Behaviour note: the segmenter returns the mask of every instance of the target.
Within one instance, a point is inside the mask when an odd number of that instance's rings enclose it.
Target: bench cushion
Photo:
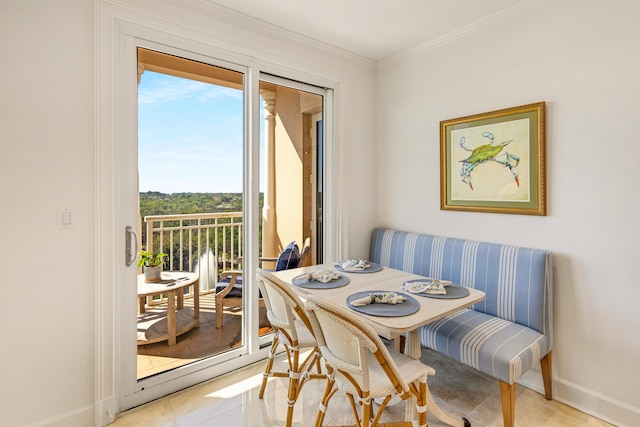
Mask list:
[[[236,275],[236,281],[233,288],[224,298],[242,298],[242,291],[243,279],[242,275]],[[232,278],[228,276],[222,280],[217,283],[216,289],[216,293],[220,293],[229,286]]]
[[[425,326],[420,329],[420,338],[421,344],[505,382],[511,384],[550,351],[548,338],[533,329],[497,317],[469,309],[465,309]]]

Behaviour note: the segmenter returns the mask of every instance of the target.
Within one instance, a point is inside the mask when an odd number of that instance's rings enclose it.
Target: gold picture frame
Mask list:
[[[531,104],[448,120],[440,122],[441,200],[441,210],[449,210],[534,215],[546,216],[545,184],[545,101]]]

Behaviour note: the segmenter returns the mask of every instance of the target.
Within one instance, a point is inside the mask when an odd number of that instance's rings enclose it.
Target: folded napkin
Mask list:
[[[370,265],[367,261],[359,258],[355,259],[352,259],[345,261],[339,265],[346,271],[356,271],[363,270],[369,267]]]
[[[334,270],[320,270],[313,273],[308,274],[306,278],[302,277],[300,281],[311,281],[311,280],[320,282],[327,283],[332,280],[340,278],[340,274]]]
[[[410,285],[415,288],[421,287],[425,288],[420,292],[423,293],[437,295],[443,295],[447,293],[445,288],[443,282],[439,280],[431,280],[423,282],[411,282]]]
[[[372,303],[387,304],[398,304],[403,303],[406,299],[405,297],[394,292],[373,292],[364,297],[351,301],[351,306],[362,306],[367,305]]]

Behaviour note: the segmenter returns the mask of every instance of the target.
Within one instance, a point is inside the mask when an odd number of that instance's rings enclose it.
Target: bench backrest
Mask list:
[[[486,300],[471,307],[475,310],[496,316],[531,328],[551,338],[552,290],[552,257],[550,251],[498,244],[385,229],[375,229],[372,234],[370,260],[385,266],[432,278],[448,280],[466,287],[479,289],[486,293]]]

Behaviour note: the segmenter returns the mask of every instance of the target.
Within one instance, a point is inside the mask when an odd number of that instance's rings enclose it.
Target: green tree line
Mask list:
[[[140,214],[144,221],[144,216],[155,215],[164,215],[225,212],[242,212],[242,193],[173,193],[169,194],[158,192],[145,192],[140,194]],[[262,194],[260,197],[262,207]]]

